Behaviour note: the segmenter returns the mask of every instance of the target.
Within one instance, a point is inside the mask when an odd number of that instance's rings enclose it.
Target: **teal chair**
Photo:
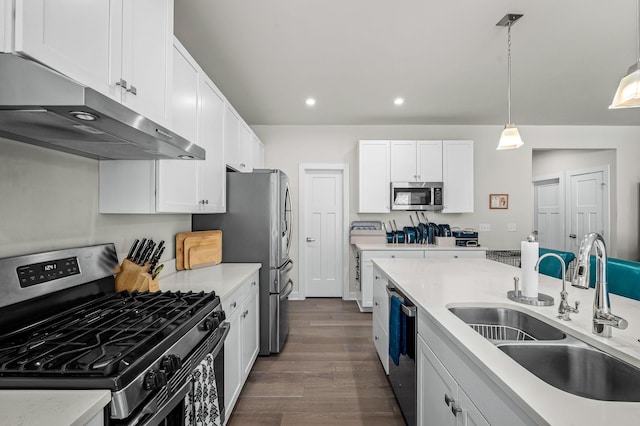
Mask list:
[[[640,300],[640,262],[613,258],[608,258],[607,263],[607,281],[609,292],[618,295],[636,300]],[[590,261],[590,287],[595,287],[595,256],[591,256]]]
[[[540,262],[538,269],[539,273],[554,277],[560,279],[562,278],[562,267],[560,262],[555,258],[551,257],[547,257]],[[539,256],[549,253],[554,253],[561,257],[565,263],[566,268],[568,269],[569,263],[575,259],[575,253],[542,248],[539,248]],[[571,277],[566,277],[567,281],[571,279]]]

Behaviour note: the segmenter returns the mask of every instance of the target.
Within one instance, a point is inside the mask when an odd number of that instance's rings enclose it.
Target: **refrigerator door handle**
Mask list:
[[[293,269],[293,264],[294,262],[290,259],[282,265],[279,269],[280,274],[285,274],[289,272]]]
[[[285,291],[280,295],[280,299],[281,301],[286,299],[293,291],[293,281],[290,279],[289,278]]]

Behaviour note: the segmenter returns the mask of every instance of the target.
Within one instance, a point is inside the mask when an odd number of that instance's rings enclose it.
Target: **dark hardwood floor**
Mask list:
[[[304,301],[290,301],[290,334],[281,354],[269,357],[258,357],[229,420],[228,426],[257,425],[383,425],[388,426],[405,424],[372,342],[372,316],[368,313],[360,313],[355,302],[338,299],[308,299]]]

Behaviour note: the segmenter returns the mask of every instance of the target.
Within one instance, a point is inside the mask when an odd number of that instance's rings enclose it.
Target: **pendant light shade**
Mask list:
[[[609,109],[627,108],[640,107],[640,0],[637,0],[637,8],[636,12],[637,24],[636,51],[636,56],[637,62],[630,67],[629,68],[627,74],[621,80]]]
[[[523,143],[518,130],[514,123],[511,120],[511,26],[524,15],[518,14],[507,14],[495,25],[500,26],[506,26],[508,29],[508,86],[507,90],[508,106],[508,122],[501,133],[497,150],[516,149],[523,145]]]
[[[518,130],[514,123],[508,123],[505,127],[501,133],[497,150],[514,149],[518,148],[524,144],[521,138]]]

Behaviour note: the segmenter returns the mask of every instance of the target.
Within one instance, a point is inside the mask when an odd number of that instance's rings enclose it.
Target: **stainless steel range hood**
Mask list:
[[[0,54],[0,136],[64,152],[100,160],[205,159],[205,150],[180,136],[146,118],[108,97],[35,62],[13,54]]]

